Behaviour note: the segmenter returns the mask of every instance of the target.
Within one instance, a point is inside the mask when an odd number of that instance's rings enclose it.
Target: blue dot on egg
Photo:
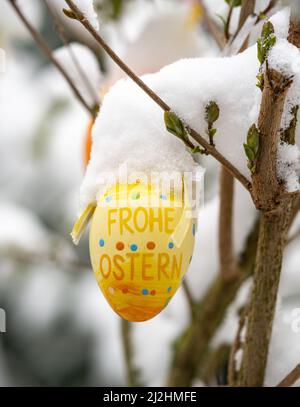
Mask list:
[[[193,224],[192,231],[194,237],[196,233],[196,224]]]
[[[167,291],[169,294],[172,290],[172,287],[168,287]]]
[[[105,198],[106,203],[107,202],[111,202],[112,200],[112,196],[111,195]]]
[[[160,199],[165,200],[167,200],[167,196],[165,194],[161,194],[160,197]]]
[[[99,242],[99,246],[102,247],[106,244],[105,243],[104,239],[100,239]]]
[[[174,247],[174,243],[173,242],[169,242],[168,247],[169,249],[173,249]]]
[[[131,251],[135,251],[133,252],[137,251],[138,247],[136,244],[131,244],[130,247]]]
[[[149,290],[145,288],[141,290],[142,295],[148,295],[149,294]]]

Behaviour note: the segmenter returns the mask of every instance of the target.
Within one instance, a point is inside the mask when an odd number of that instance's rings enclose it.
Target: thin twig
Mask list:
[[[48,46],[46,42],[42,36],[37,31],[32,25],[23,13],[18,5],[16,0],[8,0],[11,5],[14,9],[16,13],[24,24],[41,50],[63,76],[69,85],[73,92],[76,97],[90,114],[95,118],[95,112],[93,108],[89,106],[79,91],[71,78],[68,73],[54,56],[51,49]]]
[[[230,25],[233,11],[234,7],[231,5],[229,9],[228,15],[226,21],[225,27],[224,28],[224,32],[226,40],[228,41],[230,37],[230,31],[229,33],[230,27]]]
[[[216,23],[215,22],[211,17],[206,7],[203,2],[203,0],[197,0],[200,5],[202,11],[202,15],[203,19],[205,22],[208,30],[211,35],[214,39],[218,46],[221,50],[224,48],[226,42],[223,34]]]
[[[56,12],[52,8],[49,4],[49,0],[44,0],[45,5],[49,13],[53,20],[55,27],[60,38],[67,50],[73,63],[87,90],[94,102],[95,109],[98,110],[99,108],[99,99],[98,95],[88,77],[82,67],[78,59],[71,46],[64,28]]]
[[[300,379],[300,364],[298,364],[283,380],[275,387],[291,387],[296,381]]]
[[[238,277],[238,272],[234,250],[233,222],[234,202],[234,178],[228,173],[226,167],[221,167],[220,184],[220,198],[219,221],[219,263],[220,275],[227,281]]]
[[[246,320],[247,308],[245,307],[240,311],[240,315],[238,328],[237,333],[232,346],[231,349],[229,360],[228,369],[228,382],[230,386],[235,386],[236,382],[238,367],[236,363],[236,355],[239,350],[242,350],[243,342],[242,333],[246,326]]]
[[[80,9],[74,4],[72,0],[65,0],[68,5],[74,14],[74,16],[87,30],[101,46],[114,61],[137,85],[158,105],[165,111],[170,111],[171,109],[169,105],[164,101],[123,62],[119,57],[109,46],[86,18]],[[206,153],[211,155],[218,161],[227,168],[230,173],[241,182],[241,183],[249,192],[251,189],[251,184],[247,178],[219,152],[212,146],[195,130],[187,125],[186,128],[191,137],[201,145],[205,149]]]
[[[226,167],[221,167],[220,186],[220,202],[219,225],[219,252],[220,274],[226,280],[237,278],[238,274],[237,264],[234,252],[233,220],[234,204],[234,178],[227,171]],[[240,13],[238,29],[238,33],[242,28],[249,15],[253,12],[255,5],[255,0],[251,2],[251,8],[248,3],[243,2]],[[248,37],[239,51],[240,52],[244,51],[248,45]],[[228,31],[230,23],[233,7],[231,7],[227,21],[228,27]],[[226,39],[229,40],[229,30]]]
[[[237,32],[236,32],[235,36],[237,36],[239,32],[242,28],[246,22],[249,16],[253,14],[255,9],[256,0],[242,0],[242,4],[239,21],[238,28]],[[241,48],[240,52],[244,51],[247,47],[248,46],[249,36],[248,36]]]
[[[127,321],[121,318],[121,322],[122,342],[124,355],[126,372],[126,379],[128,386],[132,387],[137,385],[136,376],[136,370],[133,363],[133,355],[131,339],[131,324]]]
[[[182,287],[184,291],[187,301],[192,319],[194,318],[195,310],[195,303],[192,295],[190,289],[189,285],[188,285],[186,280],[184,280],[182,284]]]
[[[66,268],[82,272],[82,271],[89,270],[91,267],[89,263],[76,259],[65,258],[59,254],[59,250],[55,249],[44,252],[38,252],[25,250],[21,248],[17,247],[10,247],[8,248],[0,248],[0,254],[2,258],[9,259],[17,263],[24,264],[34,265],[43,263],[44,265],[48,263],[53,264],[57,267]]]
[[[263,11],[259,13],[257,17],[256,24],[258,24],[261,20],[261,16],[265,16],[269,14],[274,8],[277,5],[278,1],[279,0],[270,0],[269,4],[268,5]]]

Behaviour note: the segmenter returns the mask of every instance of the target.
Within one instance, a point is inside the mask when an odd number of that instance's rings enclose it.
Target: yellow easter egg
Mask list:
[[[93,270],[101,290],[110,305],[117,314],[129,321],[136,322],[148,320],[162,311],[178,289],[187,270],[192,256],[196,224],[194,219],[190,216],[181,193],[162,194],[157,186],[140,183],[134,184],[117,184],[107,190],[105,194],[99,198],[92,220],[90,232],[90,254]]]

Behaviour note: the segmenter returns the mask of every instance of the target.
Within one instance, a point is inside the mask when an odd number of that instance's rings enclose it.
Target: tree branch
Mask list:
[[[236,382],[237,378],[237,373],[238,369],[236,365],[236,355],[239,350],[242,350],[243,341],[242,334],[244,328],[245,330],[246,320],[246,309],[245,307],[241,310],[240,314],[239,323],[237,332],[233,345],[232,345],[229,359],[228,374],[228,382],[230,386],[234,386]]]
[[[271,214],[263,213],[260,224],[258,248],[256,258],[253,288],[248,314],[246,340],[243,349],[243,359],[237,382],[239,386],[255,387],[263,385],[269,345],[272,329],[282,264],[283,252],[286,240],[291,212],[291,203],[288,201],[281,205],[281,209]]]
[[[6,258],[11,260],[17,263],[24,264],[34,264],[49,263],[61,268],[69,268],[81,272],[90,269],[90,264],[86,262],[81,261],[77,259],[73,259],[67,258],[60,256],[58,248],[54,248],[48,252],[38,252],[25,250],[21,248],[17,247],[10,247],[6,249],[0,248],[0,254],[2,258]]]
[[[225,167],[221,167],[220,190],[220,204],[219,227],[219,250],[220,272],[224,279],[228,280],[237,277],[237,267],[234,254],[233,223],[234,188],[234,178],[228,172]],[[254,12],[256,0],[244,2],[242,4],[239,21],[238,32],[243,26],[249,15]],[[248,38],[244,43],[240,51],[241,52],[248,47]]]
[[[44,0],[45,5],[49,13],[53,20],[56,29],[61,40],[67,49],[77,71],[82,80],[85,85],[86,89],[90,95],[94,102],[94,109],[99,111],[99,98],[97,92],[94,88],[88,77],[82,67],[71,47],[66,33],[63,25],[60,21],[56,12],[52,8],[49,4],[49,0]]]
[[[198,0],[199,3],[202,10],[203,19],[205,22],[209,32],[214,39],[218,46],[221,50],[224,48],[226,42],[224,36],[218,26],[210,16],[208,11],[202,0]]]
[[[253,273],[254,265],[254,260],[257,247],[258,231],[258,220],[251,231],[245,244],[245,248],[239,259],[238,266],[239,267],[238,278],[233,280],[227,281],[218,275],[211,285],[201,302],[196,305],[195,318],[186,330],[176,342],[173,361],[168,382],[169,386],[189,386],[196,375],[198,369],[204,358],[210,342],[219,327],[225,316],[229,305],[231,304],[244,281]]]
[[[237,385],[253,387],[263,385],[269,347],[275,310],[282,265],[283,252],[286,244],[288,232],[292,221],[295,215],[295,204],[298,198],[290,195],[276,203],[276,198],[281,190],[277,177],[276,167],[277,157],[277,147],[280,135],[280,127],[286,95],[291,83],[291,79],[285,77],[279,73],[269,69],[267,64],[264,76],[264,85],[261,108],[258,124],[259,130],[259,148],[255,171],[252,177],[253,185],[253,197],[257,206],[262,212],[259,234],[259,239],[255,267],[253,287],[248,313],[246,341],[243,347],[243,358],[240,371],[238,372]]]
[[[240,15],[239,19],[238,30],[236,34],[237,35],[238,33],[242,28],[249,16],[254,13],[255,8],[256,0],[242,0],[242,3]],[[248,46],[249,36],[245,41],[240,51],[241,52],[245,50]]]
[[[113,51],[85,17],[81,10],[76,6],[72,0],[65,0],[73,13],[75,18],[82,24],[113,60],[137,85],[159,106],[165,111],[170,111],[171,109],[166,102],[165,102],[123,62],[115,52]],[[207,154],[211,155],[223,165],[224,165],[233,176],[240,181],[243,186],[249,191],[251,190],[251,184],[247,178],[219,152],[196,131],[192,128],[186,125],[187,133],[204,148]]]
[[[184,291],[186,297],[190,312],[191,319],[193,320],[193,319],[195,315],[195,302],[192,295],[190,290],[189,285],[188,285],[186,280],[185,279],[182,283],[182,287]]]
[[[230,345],[226,343],[223,343],[215,349],[209,349],[208,354],[200,368],[199,376],[204,383],[208,386],[212,385],[217,384],[222,386],[227,384],[227,376],[226,378],[228,360],[230,351]]]
[[[252,177],[252,185],[253,183],[252,195],[257,208],[266,211],[274,210],[279,192],[281,188],[278,181],[276,168],[277,162],[277,148],[279,140],[279,135],[282,115],[286,96],[292,82],[290,78],[286,78],[281,74],[267,67],[264,76],[264,87],[260,113],[258,121],[258,129],[260,134],[259,143],[259,151],[257,161],[256,169]]]
[[[275,387],[291,387],[296,381],[300,379],[300,364],[298,364],[283,380]]]
[[[230,39],[230,32],[229,32],[231,20],[234,7],[231,5],[230,4],[229,9],[228,15],[227,17],[225,26],[224,31],[225,37],[227,41]]]
[[[54,56],[51,50],[44,39],[37,31],[32,25],[23,13],[17,3],[17,0],[8,0],[11,5],[14,9],[16,13],[24,24],[41,50],[45,55],[52,63],[58,70],[66,80],[73,92],[75,96],[89,113],[95,118],[96,113],[94,107],[90,107],[82,96],[71,78],[68,73]]]
[[[131,339],[131,323],[123,319],[121,319],[121,323],[122,341],[124,356],[126,372],[126,379],[128,386],[132,387],[137,386],[136,370],[133,363],[133,353]]]
[[[226,280],[230,280],[237,277],[237,267],[234,253],[233,228],[233,216],[234,194],[234,178],[227,171],[225,167],[221,167],[220,184],[220,191],[219,224],[219,261],[220,275]]]

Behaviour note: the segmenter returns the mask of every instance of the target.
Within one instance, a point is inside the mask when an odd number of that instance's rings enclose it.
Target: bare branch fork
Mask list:
[[[97,111],[97,107],[93,106],[89,106],[88,104],[77,88],[69,74],[54,56],[51,50],[42,36],[33,26],[26,17],[22,11],[17,3],[17,0],[8,0],[11,5],[20,19],[26,27],[32,36],[36,43],[44,54],[52,63],[55,66],[65,79],[73,92],[75,96],[89,113],[95,118]]]
[[[95,112],[99,105],[99,101],[98,90],[96,90],[81,65],[69,42],[68,38],[63,25],[60,20],[56,11],[52,9],[49,3],[49,0],[44,0],[45,5],[53,21],[55,27],[61,40],[65,46],[76,69],[90,96],[94,103]]]
[[[72,0],[65,0],[73,13],[73,17],[79,21],[87,30],[114,61],[138,86],[159,106],[166,112],[171,111],[170,106],[164,101],[135,74],[119,57],[109,46],[85,17],[81,10],[76,6]],[[251,191],[251,184],[247,178],[231,163],[218,151],[195,130],[187,125],[186,127],[188,132],[191,137],[205,149],[206,153],[213,156],[218,161],[227,168],[228,171],[249,191]]]

